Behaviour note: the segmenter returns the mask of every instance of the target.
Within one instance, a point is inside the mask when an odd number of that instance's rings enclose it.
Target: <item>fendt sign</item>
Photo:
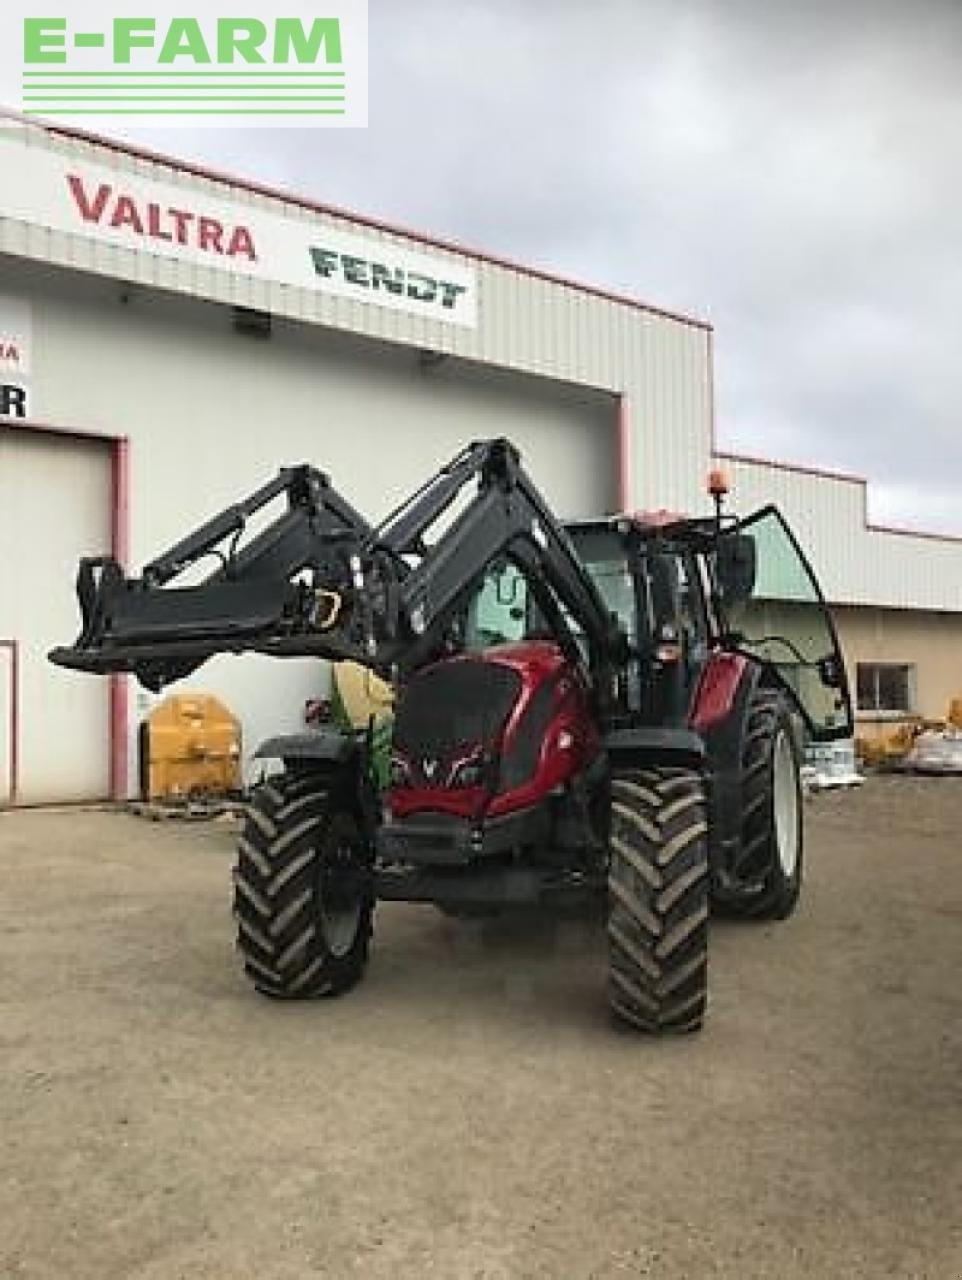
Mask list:
[[[27,127],[0,129],[0,225],[7,219],[123,249],[351,300],[359,304],[399,311],[444,323],[474,328],[477,324],[478,286],[476,268],[453,256],[417,251],[399,243],[364,235],[326,218],[277,213],[174,178],[130,174],[48,150]]]
[[[194,0],[186,7],[164,0],[131,10],[125,0],[85,0],[84,5],[48,4],[43,0],[6,0],[0,8],[0,101],[19,103],[22,114],[108,125],[126,116],[138,124],[264,127],[365,127],[367,123],[367,0],[324,0],[316,7],[303,0],[283,0],[283,8],[238,8],[224,0]]]
[[[332,248],[312,246],[310,252],[316,274],[327,281],[341,281],[376,294],[380,290],[396,298],[405,298],[416,304],[440,304],[442,310],[454,312],[459,300],[468,290],[468,286],[463,283],[394,266],[386,262],[337,251]]]

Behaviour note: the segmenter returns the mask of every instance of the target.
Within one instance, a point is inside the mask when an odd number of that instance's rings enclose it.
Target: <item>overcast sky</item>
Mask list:
[[[370,124],[368,130],[127,132],[127,136],[350,208],[391,219],[708,318],[715,325],[718,430],[721,446],[869,475],[871,517],[962,534],[962,1],[682,0],[553,0],[370,0]]]

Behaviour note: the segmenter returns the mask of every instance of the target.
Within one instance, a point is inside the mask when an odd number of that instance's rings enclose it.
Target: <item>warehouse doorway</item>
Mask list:
[[[0,795],[0,804],[36,804],[104,799],[111,793],[111,690],[107,681],[81,677],[53,667],[45,658],[49,648],[75,636],[79,620],[73,587],[79,556],[109,553],[113,542],[112,497],[113,476],[111,444],[106,441],[17,428],[0,431],[0,618],[0,637],[7,641],[0,653]]]

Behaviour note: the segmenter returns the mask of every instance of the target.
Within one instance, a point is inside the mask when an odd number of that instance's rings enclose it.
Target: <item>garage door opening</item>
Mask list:
[[[5,564],[21,566],[19,573],[0,575],[0,636],[16,642],[0,648],[0,805],[29,805],[105,799],[111,792],[110,690],[108,681],[83,678],[53,667],[45,657],[50,648],[76,633],[78,622],[74,583],[79,557],[109,553],[113,542],[113,462],[110,442],[37,430],[10,429],[0,433],[0,557]]]

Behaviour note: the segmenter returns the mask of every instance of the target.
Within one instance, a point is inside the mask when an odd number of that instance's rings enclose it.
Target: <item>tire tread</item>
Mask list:
[[[799,852],[797,875],[791,883],[786,880],[779,863],[773,811],[772,755],[779,730],[792,731],[786,700],[782,692],[764,687],[756,690],[749,705],[742,752],[741,785],[742,810],[740,847],[734,863],[734,872],[739,888],[727,892],[720,905],[726,914],[753,919],[783,919],[792,913],[798,900],[801,883],[802,856]]]
[[[612,778],[612,825],[609,870],[609,1006],[616,1019],[648,1034],[696,1030],[703,1018],[707,996],[708,853],[706,799],[702,777],[688,769],[645,769],[631,770]]]
[[[338,814],[325,779],[283,774],[256,788],[246,811],[246,820],[239,840],[234,871],[234,913],[237,923],[237,944],[247,975],[261,993],[277,998],[306,998],[339,994],[354,985],[365,968],[370,944],[373,897],[368,894],[363,902],[357,936],[351,949],[342,957],[327,951],[319,923],[319,872],[323,836]]]

